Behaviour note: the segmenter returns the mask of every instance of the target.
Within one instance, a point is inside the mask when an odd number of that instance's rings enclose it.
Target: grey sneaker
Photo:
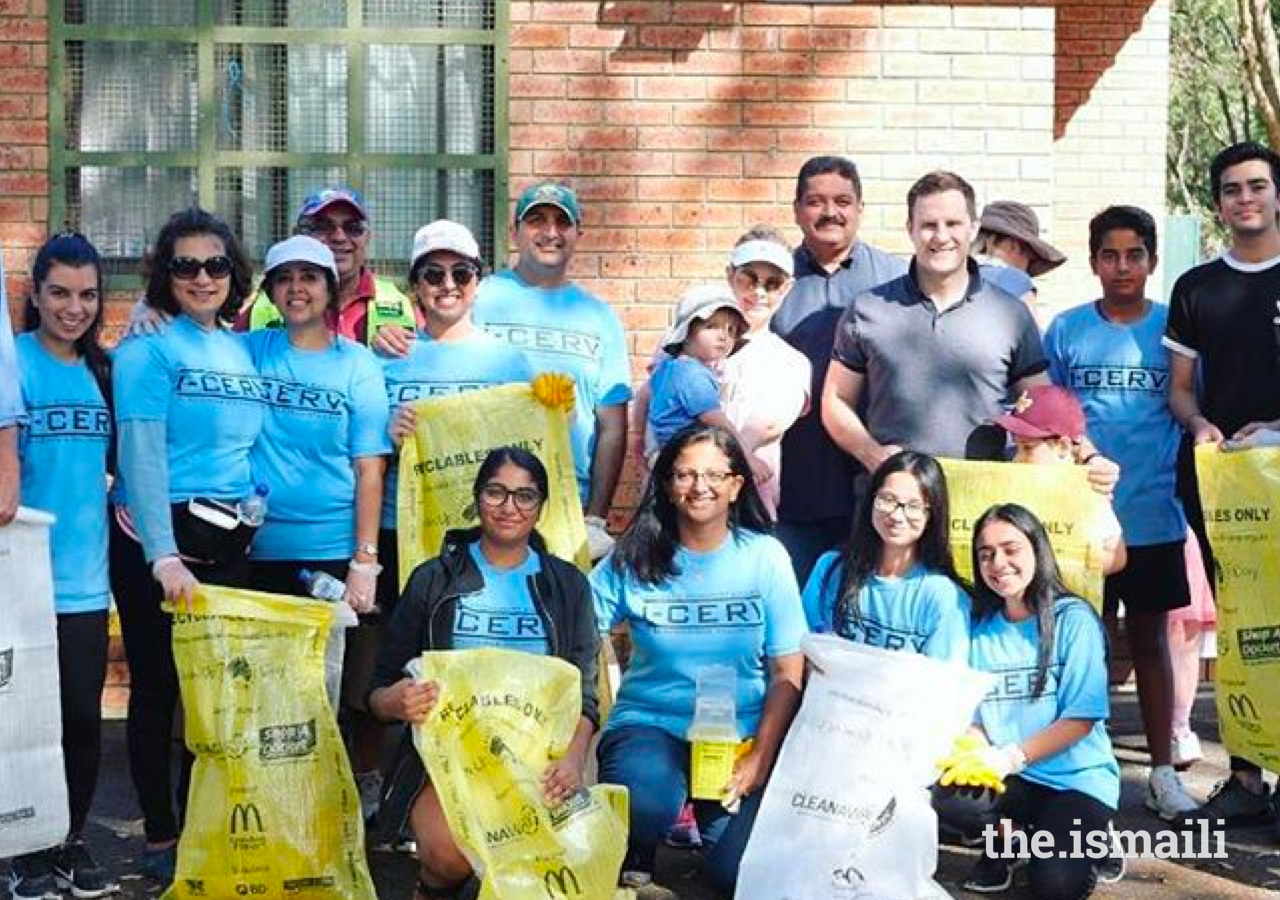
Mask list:
[[[119,885],[111,881],[81,841],[73,840],[63,845],[54,855],[53,870],[59,888],[70,891],[73,897],[83,900],[90,900],[103,897],[119,891]]]
[[[1003,858],[984,854],[961,886],[965,890],[978,893],[996,893],[1008,890],[1012,886],[1014,871],[1027,864],[1029,860],[1023,857],[1011,858]]]

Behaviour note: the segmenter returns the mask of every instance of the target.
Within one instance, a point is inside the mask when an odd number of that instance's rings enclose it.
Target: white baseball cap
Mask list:
[[[267,252],[264,267],[264,275],[283,265],[294,262],[302,262],[311,264],[330,272],[336,280],[338,276],[334,255],[329,247],[312,237],[301,235],[294,235],[271,246]]]
[[[471,232],[466,226],[456,222],[442,219],[434,221],[421,227],[414,236],[410,265],[411,273],[420,259],[433,252],[440,251],[450,251],[478,263],[482,262],[478,244]]]

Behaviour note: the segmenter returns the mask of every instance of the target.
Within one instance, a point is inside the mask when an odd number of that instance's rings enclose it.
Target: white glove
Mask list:
[[[346,589],[344,600],[356,613],[368,613],[372,611],[376,595],[376,579],[383,569],[379,563],[364,563],[353,560],[349,563],[348,573],[345,583]]]
[[[157,559],[152,565],[153,578],[161,585],[165,599],[175,603],[181,603],[188,611],[199,582],[181,559],[174,554]]]
[[[1256,448],[1280,446],[1280,431],[1269,429],[1259,429],[1242,438],[1225,440],[1221,446],[1224,451],[1242,450]]]
[[[125,331],[126,337],[139,337],[151,335],[159,335],[166,332],[172,319],[171,315],[146,303],[144,297],[139,297],[130,312]]]
[[[605,520],[599,516],[589,515],[584,518],[587,536],[587,544],[590,558],[593,563],[607,555],[613,548],[616,541],[607,533]]]

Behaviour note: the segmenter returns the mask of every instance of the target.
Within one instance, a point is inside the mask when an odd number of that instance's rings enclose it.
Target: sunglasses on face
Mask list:
[[[424,265],[418,275],[418,279],[433,287],[443,286],[447,274],[450,278],[457,287],[465,287],[479,274],[478,269],[472,265],[460,263],[448,268],[433,264]]]
[[[225,279],[230,276],[232,269],[232,263],[228,256],[222,255],[215,255],[202,260],[191,257],[179,256],[171,259],[168,267],[170,275],[178,280],[187,281],[196,280],[202,270],[208,274],[210,278],[217,280]]]
[[[786,276],[771,276],[761,279],[753,270],[746,268],[738,268],[736,273],[750,289],[755,289],[762,286],[767,293],[776,293],[786,285],[788,280]]]
[[[303,222],[298,229],[301,233],[308,236],[329,238],[333,236],[340,230],[349,238],[357,239],[365,235],[368,230],[368,225],[364,220],[355,219],[344,222],[324,218],[322,219],[313,219]]]

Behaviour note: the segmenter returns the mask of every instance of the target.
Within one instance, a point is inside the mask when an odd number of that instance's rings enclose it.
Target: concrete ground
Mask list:
[[[1151,859],[1129,860],[1127,876],[1118,884],[1101,887],[1094,897],[1151,900],[1191,898],[1198,900],[1240,900],[1274,896],[1280,898],[1280,842],[1272,829],[1228,832],[1226,860],[1166,861]],[[159,886],[134,874],[142,847],[141,824],[125,764],[123,722],[107,723],[103,774],[86,838],[97,856],[121,881],[124,898],[159,897]],[[1113,737],[1125,777],[1118,828],[1158,832],[1164,825],[1143,807],[1146,774],[1146,755],[1137,717],[1136,698],[1130,690],[1113,695]],[[1217,740],[1217,722],[1210,689],[1206,688],[1197,702],[1192,723],[1203,740],[1207,758],[1184,775],[1192,795],[1202,799],[1227,772],[1226,754]],[[665,851],[659,859],[658,881],[675,891],[682,900],[722,900],[697,879],[698,854],[686,851]],[[407,900],[411,897],[415,863],[398,853],[370,852],[370,866],[381,900]],[[987,896],[962,892],[957,886],[976,859],[976,851],[944,847],[939,862],[939,881],[956,898]],[[1001,895],[1016,900],[1029,900],[1031,893],[1024,885],[1015,885],[1014,891]],[[0,899],[9,900],[6,887],[0,886]]]

